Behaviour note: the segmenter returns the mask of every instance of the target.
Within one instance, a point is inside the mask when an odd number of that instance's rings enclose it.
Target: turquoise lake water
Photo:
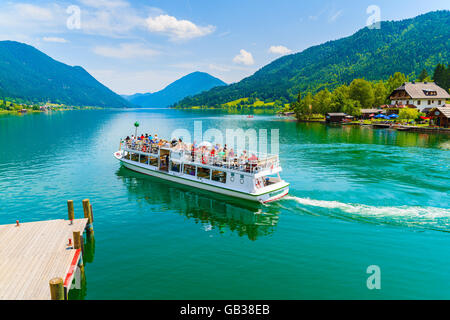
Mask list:
[[[98,111],[73,111],[17,116],[0,116],[0,224],[62,218],[67,219],[67,199],[75,200],[75,216],[82,217],[81,199],[90,198],[95,218],[95,246],[86,266],[86,287],[80,292],[71,293],[71,298],[98,299],[415,299],[450,299],[450,136],[399,132],[361,127],[338,127],[288,121],[269,115],[260,115],[248,120],[245,115],[171,110],[139,110],[123,111],[102,110]],[[193,130],[194,122],[201,120],[204,128],[279,129],[282,177],[291,183],[290,195],[277,203],[258,205],[170,184],[123,169],[111,154],[119,148],[119,137],[134,134],[133,122],[141,122],[140,131],[168,137],[175,128]],[[375,264],[381,269],[381,290],[368,290],[366,268]]]

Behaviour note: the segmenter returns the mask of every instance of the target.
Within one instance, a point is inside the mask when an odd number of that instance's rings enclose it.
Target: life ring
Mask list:
[[[146,146],[144,145],[142,148],[142,152],[146,152],[147,150]]]
[[[261,184],[259,180],[257,180],[256,183],[256,185],[258,189],[261,188]]]

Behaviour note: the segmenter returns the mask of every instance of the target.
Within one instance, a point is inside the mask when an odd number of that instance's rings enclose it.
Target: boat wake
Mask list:
[[[303,198],[292,196],[287,196],[283,199],[287,201],[294,201],[303,206],[319,208],[327,210],[314,210],[314,214],[322,214],[346,220],[355,220],[368,223],[381,224],[387,224],[412,227],[450,232],[450,209],[434,207],[408,206],[398,206],[394,207],[384,206],[372,206],[360,204],[349,204],[336,201],[315,200],[308,198]],[[309,210],[304,211],[309,213]]]

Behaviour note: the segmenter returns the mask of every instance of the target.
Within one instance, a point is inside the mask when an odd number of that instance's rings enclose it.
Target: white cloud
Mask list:
[[[281,45],[277,46],[272,46],[269,48],[269,52],[275,54],[281,55],[285,55],[290,53],[293,51],[286,47]]]
[[[241,49],[239,55],[237,55],[233,58],[233,62],[239,64],[249,65],[253,65],[254,64],[254,60],[252,54],[243,49]]]
[[[92,8],[84,10],[82,8],[81,23],[81,30],[86,33],[111,37],[122,37],[130,34],[132,30],[138,28],[145,29],[146,26],[145,17],[127,3],[122,1],[101,1],[99,2],[91,0],[82,0],[83,4]]]
[[[209,69],[217,71],[228,72],[230,71],[230,69],[226,67],[219,65],[213,64],[209,64]]]
[[[186,20],[179,20],[175,17],[164,14],[154,17],[148,17],[146,21],[148,29],[151,32],[164,34],[169,36],[171,40],[175,41],[184,40],[188,40],[193,38],[205,36],[215,31],[215,26],[209,25],[204,27],[196,25],[190,21]]]
[[[339,10],[329,17],[329,22],[334,22],[343,14],[343,10]]]
[[[111,58],[124,59],[136,58],[149,57],[157,56],[160,52],[156,50],[144,47],[140,44],[134,43],[122,43],[118,47],[98,46],[93,49],[94,53],[98,55]]]
[[[87,6],[97,8],[119,8],[128,7],[129,3],[125,1],[119,0],[80,0],[81,3]]]
[[[0,28],[2,32],[9,33],[12,35],[17,33],[28,34],[28,35],[44,31],[53,31],[60,23],[62,26],[65,21],[65,9],[56,4],[52,4],[44,6],[40,6],[24,3],[13,3],[9,2],[5,3],[0,3]]]
[[[67,43],[68,41],[66,39],[58,37],[43,37],[43,41],[48,42],[63,43]]]
[[[41,7],[35,5],[24,3],[14,4],[14,6],[17,14],[23,18],[41,21],[46,21],[51,20],[53,19],[53,15],[51,10],[47,8]]]

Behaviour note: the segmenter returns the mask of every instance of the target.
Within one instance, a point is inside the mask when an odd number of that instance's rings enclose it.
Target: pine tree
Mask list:
[[[446,69],[445,65],[441,64],[438,64],[434,70],[433,79],[437,85],[441,86],[441,87],[445,88],[446,82],[445,84],[446,73]]]
[[[423,69],[419,75],[417,79],[418,82],[422,82],[428,77],[428,73],[426,69]]]

